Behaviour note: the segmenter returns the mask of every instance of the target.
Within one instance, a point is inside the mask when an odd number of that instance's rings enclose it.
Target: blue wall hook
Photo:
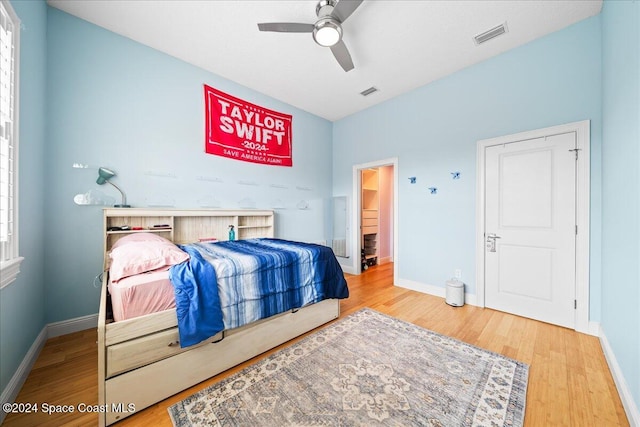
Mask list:
[[[416,177],[410,177],[408,178],[411,184],[415,184],[416,182]]]
[[[435,187],[429,187],[430,194],[437,194],[437,188]]]
[[[451,172],[452,178],[452,179],[457,180],[455,179],[460,179],[460,172]]]

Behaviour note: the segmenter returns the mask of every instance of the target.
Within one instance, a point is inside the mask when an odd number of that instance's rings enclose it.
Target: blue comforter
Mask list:
[[[171,267],[170,277],[175,289],[177,315],[181,346],[185,347],[196,344],[211,337],[224,329],[232,329],[289,310],[298,308],[330,298],[347,298],[349,294],[342,270],[331,248],[319,245],[275,239],[251,239],[213,243],[208,242],[180,245],[181,249],[190,254],[190,260]]]

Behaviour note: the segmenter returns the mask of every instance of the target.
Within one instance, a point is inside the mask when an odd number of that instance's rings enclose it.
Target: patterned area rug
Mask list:
[[[523,422],[528,374],[528,365],[464,343],[369,309],[363,309],[332,324],[228,378],[187,398],[168,409],[175,426],[470,426],[521,426]]]

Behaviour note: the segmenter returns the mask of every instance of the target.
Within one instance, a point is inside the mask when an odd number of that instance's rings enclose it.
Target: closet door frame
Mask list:
[[[361,245],[361,193],[362,189],[361,176],[362,169],[377,168],[387,166],[393,166],[393,245],[394,267],[394,283],[397,283],[397,277],[398,267],[400,260],[398,254],[398,171],[398,158],[394,157],[365,163],[353,165],[352,172],[352,204],[351,233],[350,238],[353,243],[351,246],[350,261],[351,260],[349,267],[345,272],[357,275],[361,274],[360,261]]]

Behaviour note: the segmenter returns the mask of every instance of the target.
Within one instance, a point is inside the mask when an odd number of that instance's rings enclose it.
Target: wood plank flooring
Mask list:
[[[525,427],[548,426],[625,426],[629,425],[598,339],[570,330],[488,309],[467,305],[458,308],[446,305],[443,299],[393,286],[393,264],[385,264],[370,269],[360,276],[347,275],[350,291],[350,298],[341,302],[341,318],[363,307],[368,307],[429,329],[530,364],[526,408]],[[48,340],[16,400],[20,403],[38,403],[40,411],[44,403],[51,405],[69,405],[74,408],[74,413],[58,413],[8,414],[3,426],[89,426],[97,424],[97,415],[93,413],[82,413],[78,410],[80,403],[86,406],[97,405],[97,335],[95,330],[87,330]],[[166,407],[237,371],[274,350],[253,359],[122,420],[116,426],[172,426]]]

